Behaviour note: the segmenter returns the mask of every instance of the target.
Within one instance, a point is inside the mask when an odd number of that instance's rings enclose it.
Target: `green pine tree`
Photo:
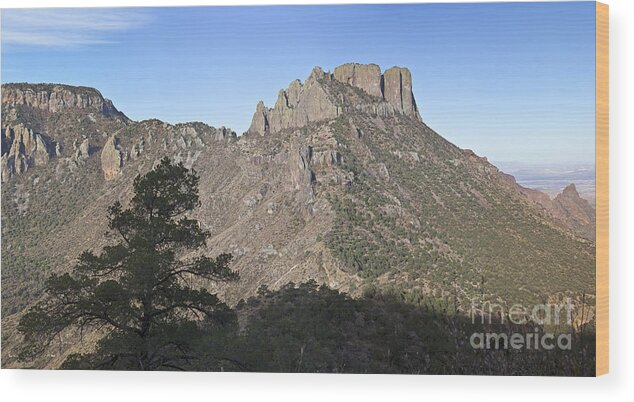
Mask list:
[[[24,335],[27,346],[21,354],[21,359],[31,359],[39,354],[61,333],[70,327],[96,331],[104,336],[98,341],[95,353],[73,355],[64,362],[64,368],[92,368],[142,370],[185,370],[191,367],[200,356],[195,350],[197,339],[204,335],[203,322],[209,331],[209,323],[230,319],[232,314],[228,307],[204,288],[190,286],[191,280],[226,281],[237,280],[237,274],[229,269],[231,254],[221,254],[213,258],[200,253],[211,233],[202,229],[197,221],[184,215],[200,205],[198,190],[199,178],[195,171],[186,169],[182,164],[173,164],[165,157],[152,171],[134,180],[134,196],[126,209],[118,201],[108,209],[109,229],[118,239],[117,243],[104,248],[99,255],[85,251],[71,273],[53,274],[47,281],[45,299],[30,309],[20,320],[19,329]]]

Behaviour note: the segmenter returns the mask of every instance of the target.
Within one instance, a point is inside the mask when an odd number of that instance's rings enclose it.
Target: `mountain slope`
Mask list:
[[[332,75],[316,67],[305,82],[296,81],[280,93],[273,109],[258,103],[248,132],[238,138],[230,129],[210,127],[202,123],[171,125],[155,120],[131,122],[95,90],[55,85],[18,85],[20,97],[15,86],[3,86],[2,284],[3,328],[3,361],[13,361],[19,338],[13,327],[23,309],[41,296],[43,280],[49,273],[67,269],[83,249],[98,250],[110,240],[105,236],[107,207],[118,200],[125,204],[130,199],[132,180],[166,155],[200,172],[201,207],[194,214],[213,235],[208,245],[211,253],[231,252],[241,281],[214,289],[231,304],[255,294],[262,284],[274,289],[312,279],[356,296],[379,288],[418,294],[465,311],[474,299],[511,303],[529,303],[594,293],[594,242],[579,236],[574,227],[591,213],[570,194],[556,202],[563,217],[578,216],[574,222],[559,218],[520,188],[515,181],[482,158],[445,140],[423,122],[411,89],[413,81],[408,69],[395,67],[382,73],[377,65],[350,64],[338,67]],[[63,345],[64,354],[43,359],[38,365],[54,367],[77,346],[70,338]],[[47,158],[43,158],[38,138],[45,144]],[[25,147],[25,138],[39,146]],[[15,169],[17,159],[27,169]]]

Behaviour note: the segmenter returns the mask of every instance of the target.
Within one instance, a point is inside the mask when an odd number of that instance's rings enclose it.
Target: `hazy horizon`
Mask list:
[[[2,82],[48,82],[95,87],[133,120],[156,118],[169,122],[202,121],[214,126],[228,126],[240,134],[247,129],[259,99],[272,108],[279,91],[296,78],[304,80],[316,64],[328,71],[345,62],[376,63],[385,69],[397,64],[412,70],[414,92],[423,120],[441,135],[462,148],[469,148],[493,161],[513,161],[531,164],[594,164],[594,28],[595,11],[593,2],[571,2],[563,3],[521,3],[219,7],[202,7],[2,10]]]

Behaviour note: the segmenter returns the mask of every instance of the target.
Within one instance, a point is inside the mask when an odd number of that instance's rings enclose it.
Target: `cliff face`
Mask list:
[[[418,116],[418,111],[412,90],[412,80],[410,71],[406,68],[397,67],[393,67],[384,72],[384,98],[391,104],[396,106],[399,111],[408,116]]]
[[[393,67],[388,69],[382,74],[379,66],[375,64],[363,64],[349,63],[335,68],[333,78],[339,81],[361,89],[373,96],[378,97],[383,99],[393,106],[401,113],[408,116],[415,116],[420,120],[412,89],[412,79],[410,69],[399,67]]]
[[[421,121],[413,94],[411,74],[407,68],[393,67],[387,70],[382,74],[379,66],[375,64],[345,64],[336,68],[333,74],[324,71],[317,66],[303,84],[298,80],[293,81],[288,88],[280,91],[274,108],[267,108],[263,102],[259,102],[247,133],[263,135],[304,126],[309,123],[323,121],[336,118],[352,108],[359,110],[370,111],[385,117],[393,116],[397,114],[409,116]],[[365,99],[357,96],[352,103],[352,96],[347,96],[329,84],[334,81],[352,87],[361,89],[369,97]]]
[[[127,117],[116,109],[110,100],[106,99],[96,90],[92,88],[80,87],[73,87],[65,85],[51,84],[7,84],[2,86],[2,104],[9,106],[24,106],[45,111],[51,113],[57,113],[71,108],[91,110],[102,114],[106,116],[117,116],[127,120]]]
[[[362,89],[370,95],[383,98],[382,76],[380,67],[375,64],[362,64],[348,63],[335,68],[334,70],[333,77],[337,80],[343,83]]]

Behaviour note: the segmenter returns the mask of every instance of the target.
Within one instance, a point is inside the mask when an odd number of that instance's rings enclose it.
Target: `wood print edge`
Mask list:
[[[595,374],[598,376],[609,373],[609,9],[608,5],[596,2],[596,11],[596,112],[595,116],[596,132],[596,361]]]

